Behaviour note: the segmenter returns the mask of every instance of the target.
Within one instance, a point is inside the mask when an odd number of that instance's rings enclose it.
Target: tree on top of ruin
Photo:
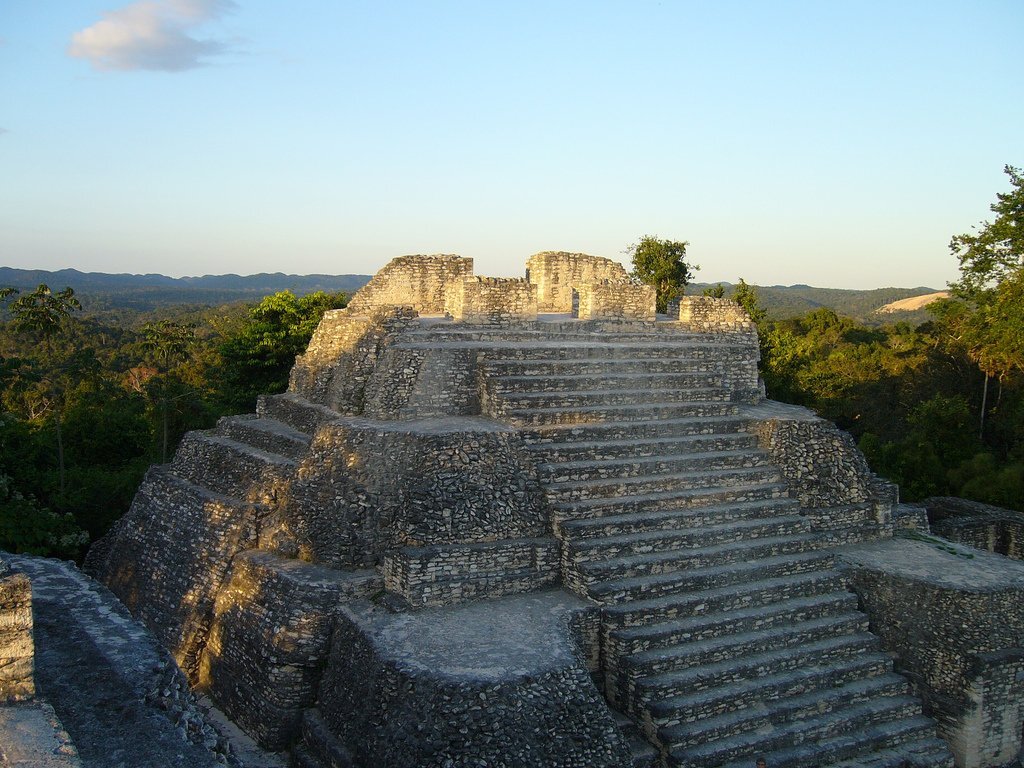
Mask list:
[[[639,242],[629,247],[626,252],[631,254],[633,267],[632,276],[644,283],[656,287],[656,308],[658,312],[665,312],[669,302],[682,296],[686,286],[700,267],[686,262],[686,248],[690,244],[686,241],[661,240],[656,236],[643,236]]]

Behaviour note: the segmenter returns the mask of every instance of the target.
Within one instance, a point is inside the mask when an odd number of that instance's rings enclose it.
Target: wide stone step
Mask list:
[[[759,561],[743,561],[687,571],[613,579],[592,584],[588,593],[604,605],[603,612],[604,620],[615,626],[629,626],[764,605],[795,597],[843,590],[847,585],[845,576],[832,569],[835,557],[826,551],[810,551],[766,558]]]
[[[308,435],[313,435],[320,425],[340,418],[338,413],[321,405],[315,404],[296,394],[287,393],[276,395],[260,395],[257,401],[257,415],[261,417],[272,418]]]
[[[541,320],[531,326],[515,327],[500,327],[465,324],[454,325],[434,324],[428,327],[405,330],[402,338],[417,342],[437,342],[450,343],[485,342],[493,346],[558,341],[597,345],[612,343],[659,343],[733,346],[740,345],[752,346],[751,339],[737,339],[722,335],[712,335],[652,321],[632,320],[627,322],[613,321],[598,327],[591,321],[574,319],[564,322]]]
[[[651,402],[642,404],[631,403],[584,406],[564,406],[509,409],[503,414],[504,418],[518,425],[571,424],[612,421],[617,422],[653,421],[666,419],[734,415],[738,409],[734,402]]]
[[[539,450],[553,446],[561,446],[579,442],[645,440],[706,435],[720,435],[746,432],[752,423],[748,417],[729,414],[718,416],[693,416],[644,422],[607,420],[575,424],[534,424],[521,430],[521,435],[531,450]]]
[[[781,472],[774,466],[703,469],[621,477],[598,478],[586,480],[549,481],[544,483],[544,488],[549,501],[556,504],[577,500],[613,498],[624,500],[629,497],[680,490],[685,491],[698,489],[725,488],[755,484],[768,484],[781,481]]]
[[[566,542],[565,561],[577,564],[605,562],[615,559],[643,555],[672,552],[692,548],[704,548],[734,542],[807,533],[809,529],[806,519],[797,514],[768,518],[758,518],[734,521],[682,530],[663,530],[624,534],[597,539],[587,539]]]
[[[492,396],[497,402],[501,413],[517,413],[526,409],[564,410],[585,409],[589,412],[598,407],[653,404],[660,407],[669,404],[719,403],[731,401],[731,392],[721,388],[681,388],[653,387],[642,389],[605,389],[596,387],[563,392],[509,392],[496,387],[492,391]],[[578,386],[589,382],[577,382]]]
[[[698,453],[666,453],[646,457],[584,460],[554,463],[539,463],[537,467],[541,480],[550,483],[560,483],[612,479],[715,470],[763,467],[769,464],[767,456],[763,451],[747,450],[706,451]]]
[[[920,717],[920,703],[908,695],[850,704],[838,710],[783,724],[768,731],[747,732],[716,741],[672,751],[672,759],[683,765],[717,766],[752,755],[771,755],[772,764],[790,766],[793,762],[779,758],[778,752],[785,752],[805,760],[811,755],[832,758],[828,751],[821,750],[820,746],[831,742],[844,745],[843,750],[849,756],[860,754],[863,747],[892,746],[889,734],[908,732],[917,735],[924,723]]]
[[[465,346],[480,349],[485,359],[489,364],[499,360],[505,363],[514,360],[559,362],[585,359],[678,360],[703,360],[726,361],[751,359],[757,348],[749,343],[735,344],[674,339],[670,342],[650,335],[644,335],[633,340],[596,340],[589,342],[567,343],[566,339],[549,338],[530,341],[514,341],[497,340],[464,342]],[[435,341],[417,342],[402,342],[395,346],[405,348],[436,346]],[[450,342],[445,346],[456,346],[458,342]]]
[[[878,637],[865,633],[833,637],[791,648],[777,649],[711,664],[653,675],[639,679],[636,683],[634,707],[640,709],[654,701],[700,691],[708,691],[741,681],[779,674],[783,672],[821,666],[846,660],[858,655],[871,653],[878,645]]]
[[[774,500],[788,498],[789,488],[784,482],[756,482],[731,485],[668,490],[624,496],[604,496],[553,503],[553,518],[556,523],[567,520],[625,514],[646,510],[654,512],[685,507],[693,508],[734,503]]]
[[[560,443],[532,443],[527,446],[537,463],[554,465],[562,462],[620,460],[654,457],[662,455],[698,454],[707,452],[756,450],[758,446],[757,435],[745,433],[729,434],[685,435],[646,439],[630,438],[615,440],[601,440]]]
[[[899,675],[892,673],[853,681],[836,688],[815,690],[790,697],[764,702],[757,700],[756,705],[713,717],[684,723],[660,729],[659,739],[673,752],[706,744],[736,735],[774,732],[780,725],[814,716],[824,712],[833,712],[854,704],[907,696],[909,689],[907,681]],[[750,768],[748,760],[744,768]]]
[[[939,738],[930,735],[922,738],[908,741],[890,749],[873,750],[869,756],[859,756],[850,760],[844,760],[831,764],[826,768],[954,768],[954,759],[947,743]],[[729,768],[747,768],[747,762],[731,765]]]
[[[272,418],[262,418],[255,415],[226,416],[219,420],[215,429],[216,433],[265,451],[278,454],[296,460],[302,457],[308,449],[310,442],[310,436]]]
[[[177,475],[193,483],[222,494],[249,501],[271,503],[277,499],[280,491],[289,480],[297,465],[295,461],[279,454],[267,452],[232,439],[207,432],[190,432],[185,435],[171,464],[171,470]]]
[[[488,376],[497,379],[505,379],[510,377],[544,379],[560,377],[574,379],[599,380],[608,376],[668,375],[697,376],[703,375],[720,376],[725,366],[713,358],[690,358],[636,359],[628,356],[619,358],[598,355],[569,359],[503,359],[491,356],[483,361],[484,369]]]
[[[652,676],[732,661],[741,662],[753,655],[798,648],[830,639],[866,633],[868,629],[866,615],[854,612],[805,620],[786,626],[771,627],[733,635],[726,635],[694,643],[686,642],[666,648],[657,648],[622,657],[619,661],[619,682],[627,692]]]
[[[689,372],[672,373],[637,370],[620,371],[614,369],[603,373],[591,371],[592,374],[583,379],[578,375],[497,375],[490,380],[496,391],[500,393],[567,393],[579,391],[582,383],[594,390],[636,391],[654,389],[689,389],[716,388],[721,386],[721,376],[713,373]]]
[[[607,633],[606,648],[608,655],[619,657],[672,646],[682,643],[696,643],[721,637],[777,628],[830,616],[838,616],[856,611],[858,606],[857,595],[847,591],[835,591],[782,600],[772,603],[718,613],[706,614],[645,625],[614,628]]]
[[[787,533],[779,536],[768,536],[752,540],[740,540],[683,550],[622,556],[606,560],[580,563],[575,567],[587,584],[621,578],[672,573],[693,568],[706,568],[730,563],[745,562],[783,555],[810,551],[819,546],[819,539],[813,534]]]
[[[694,507],[671,508],[662,510],[633,512],[595,517],[560,521],[555,529],[561,538],[581,543],[586,540],[618,536],[625,534],[670,530],[684,530],[725,523],[733,521],[775,517],[798,513],[800,509],[799,500],[790,498],[782,498],[756,501]]]
[[[685,689],[675,696],[661,696],[651,701],[647,707],[652,723],[660,729],[708,719],[734,712],[747,710],[753,706],[766,706],[770,702],[818,691],[834,690],[851,682],[893,673],[891,657],[881,653],[860,652],[828,661],[815,660],[790,668],[767,671],[747,670],[746,675],[735,682],[713,687]]]

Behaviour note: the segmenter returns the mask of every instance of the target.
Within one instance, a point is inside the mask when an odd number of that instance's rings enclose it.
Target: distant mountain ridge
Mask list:
[[[914,323],[925,322],[930,316],[925,309],[881,315],[877,311],[887,305],[912,297],[938,293],[936,289],[928,287],[904,288],[890,287],[866,290],[821,288],[799,284],[788,286],[755,286],[760,302],[772,319],[783,319],[800,316],[819,308],[828,308],[840,315],[851,317],[863,322],[876,323],[903,321]],[[718,283],[694,283],[687,287],[687,293],[699,295],[704,289],[712,287]],[[733,285],[723,281],[727,296],[731,295]]]
[[[73,269],[50,271],[0,267],[0,286],[15,287],[22,291],[32,290],[43,282],[55,289],[71,286],[87,309],[121,308],[145,311],[172,304],[188,304],[212,306],[235,301],[250,301],[287,289],[300,296],[319,291],[353,293],[369,281],[370,275],[347,274],[343,275],[264,273],[244,276],[231,274],[173,278],[158,274],[143,274],[84,272]]]
[[[370,275],[348,274],[343,275],[264,273],[246,276],[229,274],[174,278],[158,274],[140,274],[87,272],[71,269],[52,271],[0,267],[0,286],[9,286],[25,291],[44,283],[55,289],[72,286],[86,310],[119,309],[148,311],[164,306],[180,304],[210,306],[239,301],[253,301],[278,291],[289,290],[299,296],[318,291],[354,293],[370,280]],[[755,286],[761,302],[771,317],[778,319],[799,316],[822,307],[865,322],[923,321],[929,317],[925,310],[892,314],[883,317],[876,312],[884,306],[911,297],[937,293],[935,288],[884,288],[864,290],[820,288],[799,284],[790,286]],[[687,287],[687,294],[698,294],[718,283],[694,283]],[[723,281],[727,296],[731,294],[732,284]]]

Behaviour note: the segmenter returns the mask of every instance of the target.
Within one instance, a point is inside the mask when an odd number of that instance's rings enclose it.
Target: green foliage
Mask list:
[[[740,305],[747,313],[755,323],[759,325],[767,319],[767,312],[761,307],[758,292],[754,287],[749,285],[741,278],[733,290],[732,299]]]
[[[669,301],[682,297],[685,286],[691,281],[694,272],[700,267],[685,262],[687,241],[660,240],[655,236],[644,236],[638,243],[630,247],[627,251],[632,257],[633,277],[656,288],[656,303],[658,312],[665,312]]]
[[[723,298],[725,295],[725,286],[721,283],[717,283],[717,284],[703,289],[702,294],[703,296],[713,298]]]
[[[319,292],[299,298],[287,290],[267,297],[250,309],[244,322],[220,346],[219,351],[223,362],[222,375],[226,406],[238,412],[253,410],[258,394],[283,392],[287,386],[289,373],[297,355],[303,353],[325,310],[345,307],[348,298],[343,294],[327,294]]]

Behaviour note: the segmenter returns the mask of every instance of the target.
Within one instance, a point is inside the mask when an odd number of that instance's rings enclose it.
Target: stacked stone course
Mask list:
[[[0,703],[30,699],[35,695],[32,602],[32,593],[30,581],[24,574],[14,571],[4,559],[0,557]]]
[[[538,311],[544,313],[567,313],[573,310],[573,289],[609,281],[613,283],[623,283],[628,281],[628,274],[622,266],[612,260],[578,253],[558,252],[542,252],[531,256],[527,262],[527,280],[537,286]]]

